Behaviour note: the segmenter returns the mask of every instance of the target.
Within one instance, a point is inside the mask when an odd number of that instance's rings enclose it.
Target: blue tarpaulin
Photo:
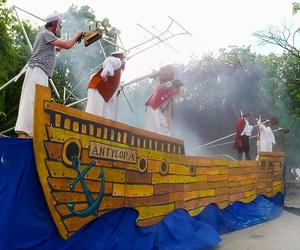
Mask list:
[[[192,217],[185,210],[179,209],[170,213],[159,223],[153,226],[141,228],[136,225],[137,212],[131,208],[121,208],[105,214],[91,222],[73,235],[67,240],[63,240],[58,233],[50,214],[39,182],[35,166],[32,143],[32,139],[0,138],[0,250],[28,249],[47,250],[80,250],[139,249],[184,249],[188,250],[199,249],[208,249],[220,244],[220,234],[237,230],[272,219],[281,214],[283,207],[283,195],[279,193],[270,199],[259,195],[253,202],[246,204],[237,202],[222,210],[213,204],[206,207],[199,215]]]

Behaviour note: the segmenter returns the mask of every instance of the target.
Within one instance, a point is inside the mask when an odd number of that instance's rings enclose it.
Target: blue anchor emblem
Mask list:
[[[103,196],[104,192],[105,183],[104,178],[104,173],[103,168],[100,168],[100,173],[99,177],[101,178],[101,188],[98,195],[96,199],[94,199],[84,179],[84,176],[88,173],[91,168],[95,166],[95,162],[94,161],[88,164],[88,166],[81,171],[79,168],[80,166],[80,160],[76,157],[78,156],[73,156],[72,159],[72,168],[77,172],[77,176],[74,180],[72,184],[70,184],[70,187],[71,191],[74,191],[76,184],[77,184],[79,180],[81,184],[87,199],[88,205],[88,207],[82,210],[78,211],[74,209],[74,203],[68,203],[67,206],[68,210],[74,215],[78,216],[79,217],[85,217],[92,214],[96,216],[98,215],[98,209],[102,201]]]

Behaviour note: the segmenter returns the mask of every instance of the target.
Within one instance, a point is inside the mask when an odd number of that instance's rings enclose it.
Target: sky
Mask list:
[[[111,24],[121,31],[121,39],[125,48],[129,48],[150,37],[144,30],[137,26],[137,23],[141,25],[152,32],[165,30],[170,23],[169,15],[190,32],[193,36],[185,35],[176,36],[168,40],[168,44],[175,48],[177,52],[164,45],[150,49],[136,56],[129,60],[122,78],[124,82],[146,74],[167,64],[176,63],[187,63],[192,55],[200,57],[204,54],[210,52],[215,52],[220,48],[225,48],[231,45],[246,46],[251,45],[252,50],[264,54],[271,52],[280,53],[279,49],[275,47],[260,46],[258,40],[252,35],[256,31],[264,29],[271,25],[280,27],[287,23],[300,23],[300,14],[292,16],[292,4],[295,0],[209,0],[187,0],[183,1],[175,0],[153,0],[149,1],[135,0],[116,0],[112,1],[90,0],[46,0],[40,1],[26,0],[7,0],[7,6],[15,5],[32,13],[42,18],[56,10],[63,13],[72,3],[78,6],[89,5],[94,11],[97,19],[109,18]],[[29,19],[33,24],[42,25],[40,21],[20,11],[18,12],[22,19]],[[170,30],[173,34],[183,31],[175,24]]]

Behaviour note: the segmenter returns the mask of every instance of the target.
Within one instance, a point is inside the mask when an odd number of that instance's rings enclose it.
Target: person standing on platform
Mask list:
[[[154,132],[169,136],[171,135],[171,126],[173,118],[173,100],[176,95],[180,92],[180,88],[184,85],[178,80],[174,80],[174,72],[170,71],[170,66],[166,66],[161,69],[161,73],[155,83],[154,92],[151,96],[145,103],[146,108],[145,129]]]
[[[245,156],[247,160],[251,160],[250,154],[250,150],[249,139],[251,135],[253,128],[253,126],[249,125],[249,121],[248,120],[250,116],[251,115],[247,113],[247,114],[242,115],[240,120],[236,123],[235,127],[236,133],[236,137],[234,143],[234,148],[236,148],[238,153],[237,159],[241,161],[243,157],[243,153],[245,153]]]
[[[116,98],[117,90],[119,86],[122,71],[125,69],[125,56],[124,52],[120,51],[116,51],[111,54],[111,56],[107,57],[104,61],[98,72],[92,76],[88,84],[87,97],[87,103],[85,111],[92,114],[104,117],[110,119],[116,119],[116,115],[117,105]]]
[[[261,116],[258,120],[257,118],[257,123],[259,130],[257,140],[257,160],[258,158],[259,152],[272,152],[273,150],[273,145],[276,144],[275,137],[271,128],[271,124],[269,120],[268,120],[263,123],[261,121]]]
[[[48,87],[48,80],[52,77],[56,60],[56,50],[64,49],[68,49],[74,46],[78,40],[82,37],[83,32],[78,30],[71,39],[67,40],[60,39],[61,35],[62,19],[62,15],[57,12],[55,12],[46,18],[46,22],[45,29],[37,35],[30,57],[28,61],[28,66],[24,80],[21,95],[17,120],[15,127],[16,134],[19,134],[19,138],[29,138],[33,136],[33,114],[35,94],[35,85],[38,84]]]

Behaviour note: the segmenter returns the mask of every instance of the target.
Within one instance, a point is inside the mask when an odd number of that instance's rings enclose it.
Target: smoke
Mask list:
[[[233,143],[212,147],[198,147],[206,143],[233,133],[235,124],[239,118],[241,111],[251,113],[250,124],[255,125],[255,120],[260,114],[263,118],[268,118],[285,113],[283,105],[279,113],[274,102],[275,95],[271,98],[266,98],[273,95],[264,93],[265,89],[261,86],[267,75],[266,70],[259,62],[259,57],[247,48],[232,47],[228,50],[221,49],[218,55],[208,54],[200,58],[193,57],[187,65],[176,65],[176,78],[185,83],[182,92],[176,99],[174,106],[174,117],[172,131],[172,136],[185,140],[186,152],[190,154],[209,155],[213,156],[226,155],[236,158],[236,152],[233,147]],[[105,58],[97,42],[86,48],[82,43],[77,45],[69,51],[62,51],[57,62],[65,68],[69,64],[66,74],[72,74],[71,80],[64,85],[72,89],[76,87],[75,94],[80,98],[86,97],[86,88],[92,70],[102,63]],[[118,99],[118,120],[135,127],[145,128],[145,102],[152,93],[153,83],[150,79],[125,87],[124,92],[120,92]],[[66,21],[63,25],[63,33],[70,37],[77,30],[87,30],[92,23],[79,18],[72,11],[68,11],[65,16]],[[282,150],[285,138],[277,132],[278,143],[273,150]],[[252,159],[256,158],[256,142],[255,138],[250,141]],[[217,143],[229,142],[235,140],[233,136]],[[281,126],[290,124],[287,117]],[[129,105],[133,107],[133,113],[130,109]],[[85,103],[79,108],[84,109]]]
[[[58,81],[69,90],[73,92],[74,96],[67,92],[66,91],[67,103],[78,100],[76,99],[86,97],[87,89],[87,84],[91,75],[97,70],[105,58],[104,54],[98,41],[85,48],[83,41],[80,43],[68,50],[61,50],[57,58],[56,71],[64,71],[59,74],[64,77],[61,79],[55,79]],[[83,6],[78,9],[76,6],[72,5],[64,15],[64,20],[62,27],[63,39],[69,39],[74,36],[76,31],[81,31],[86,32],[96,27],[100,22],[96,21],[92,10],[87,6]],[[101,41],[105,51],[109,53],[112,49],[111,46]],[[80,106],[83,108],[84,104]]]
[[[248,49],[238,49],[216,55],[206,55],[199,59],[194,59],[187,65],[179,65],[179,79],[185,83],[183,94],[181,98],[181,102],[177,104],[175,117],[176,129],[175,133],[185,140],[186,151],[192,154],[214,156],[226,156],[236,158],[236,152],[233,146],[234,135],[205,147],[201,147],[201,145],[235,133],[234,127],[240,116],[240,111],[251,114],[250,121],[250,125],[256,125],[256,120],[261,114],[264,120],[275,115],[275,111],[271,104],[263,95],[261,91],[261,83],[264,78],[264,69],[257,61],[250,57],[251,53]],[[250,140],[251,154],[253,160],[256,156],[256,137]],[[253,135],[257,134],[257,129],[254,129]]]

